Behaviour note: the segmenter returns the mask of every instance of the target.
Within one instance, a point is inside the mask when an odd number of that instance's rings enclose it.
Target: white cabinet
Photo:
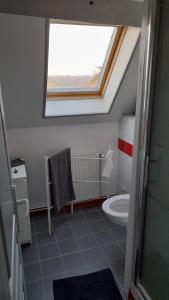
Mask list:
[[[15,215],[13,215],[13,225],[12,244],[12,252],[11,267],[11,271],[9,283],[10,290],[11,296],[11,300],[21,300],[23,299],[24,287],[24,283],[23,268],[21,259],[20,250],[17,238],[17,234],[16,221]]]
[[[27,185],[27,177],[26,170],[24,162],[22,162],[24,163],[19,165],[11,167],[12,171],[12,179],[13,183],[15,186],[15,190],[17,207],[19,226],[19,240],[21,244],[27,243],[31,243],[32,242],[31,231],[30,221],[29,206],[28,192]]]
[[[16,198],[19,199],[28,199],[27,181],[27,176],[26,171],[25,164],[24,164],[10,168],[12,169],[12,178],[13,184],[17,185],[16,186]]]
[[[23,296],[26,291],[25,289],[24,278],[20,245],[18,241],[18,224],[16,216],[16,203],[13,191],[11,185],[12,185],[11,178],[9,161],[8,152],[8,146],[6,138],[6,127],[4,117],[4,113],[2,101],[1,88],[0,90],[0,172],[1,170],[0,177],[0,300],[23,300]],[[21,290],[19,295],[19,289]],[[21,293],[22,297],[19,297]]]

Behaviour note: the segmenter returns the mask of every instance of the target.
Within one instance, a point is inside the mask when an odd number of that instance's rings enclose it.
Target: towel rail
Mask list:
[[[101,180],[101,161],[107,161],[108,158],[110,153],[112,154],[113,152],[110,148],[106,154],[99,155],[99,153],[94,153],[89,156],[84,154],[80,155],[73,155],[72,158],[72,163],[74,159],[75,160],[80,160],[81,162],[88,161],[98,161],[100,165],[100,177],[99,175],[100,180],[87,179],[83,179],[73,178],[73,182],[75,183],[84,184],[82,183],[91,184],[103,184],[107,185],[107,197],[109,196],[108,189],[109,191],[110,177],[111,176],[106,177],[106,180]],[[52,228],[51,223],[51,209],[54,207],[51,202],[51,185],[52,183],[50,179],[49,172],[49,156],[44,156],[45,164],[45,178],[46,198],[47,209],[48,221],[48,227],[49,235],[51,235]],[[75,202],[79,202],[79,200],[75,200],[70,202],[71,208],[71,212],[73,215],[73,206]],[[90,175],[90,170],[88,170],[88,174]],[[100,197],[101,195],[101,187],[100,189]],[[92,169],[92,162],[91,164],[90,163]]]

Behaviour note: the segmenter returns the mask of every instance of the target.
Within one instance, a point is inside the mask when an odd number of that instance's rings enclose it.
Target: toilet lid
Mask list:
[[[108,199],[103,203],[102,207],[105,212],[110,215],[113,216],[120,218],[128,218],[128,214],[129,204],[130,195],[128,194],[123,194],[115,196],[114,196]]]

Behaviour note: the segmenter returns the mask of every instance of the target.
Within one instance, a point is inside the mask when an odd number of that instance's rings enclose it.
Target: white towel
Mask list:
[[[110,178],[111,174],[113,170],[113,166],[114,168],[113,163],[112,157],[113,155],[113,151],[109,149],[107,153],[105,159],[106,157],[106,161],[102,172],[102,176],[107,177],[105,178]]]

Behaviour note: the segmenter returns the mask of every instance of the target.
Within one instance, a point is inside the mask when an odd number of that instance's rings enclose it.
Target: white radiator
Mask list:
[[[101,196],[101,160],[99,159],[100,155],[99,153],[94,153],[92,154],[88,154],[73,156],[72,159],[72,175],[74,184],[74,188],[77,201],[86,200],[97,198]]]
[[[103,179],[102,176],[102,172],[105,163],[108,159],[110,154],[114,152],[109,150],[106,154],[101,155],[98,153],[79,155],[73,156],[71,161],[72,175],[75,193],[76,196],[76,200],[71,202],[71,211],[73,214],[73,203],[76,201],[81,201],[88,200],[100,197],[104,195],[108,196],[108,187],[110,183],[110,176],[103,175],[107,178]],[[51,182],[49,176],[49,163],[48,165],[49,157],[45,155],[44,159],[45,163],[46,191],[46,198],[48,214],[48,224],[49,234],[51,234],[51,217],[50,213],[53,206],[51,205],[50,188]],[[106,194],[105,191],[105,186],[106,188]]]

